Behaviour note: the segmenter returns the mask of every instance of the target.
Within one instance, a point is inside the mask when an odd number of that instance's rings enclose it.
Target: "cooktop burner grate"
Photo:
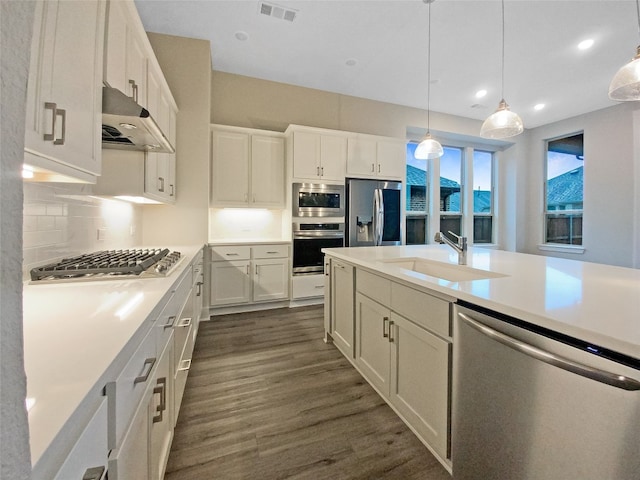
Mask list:
[[[156,276],[166,274],[171,266],[175,265],[180,257],[180,252],[172,252],[168,249],[128,249],[126,250],[105,250],[63,259],[58,262],[34,268],[30,272],[31,280],[36,281],[48,279],[66,279],[87,277],[124,276],[138,276],[151,269],[155,271]]]

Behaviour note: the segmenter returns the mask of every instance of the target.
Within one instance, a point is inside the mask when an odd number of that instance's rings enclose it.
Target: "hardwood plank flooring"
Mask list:
[[[357,480],[373,479],[452,480],[448,473],[333,345],[323,343],[323,306],[292,308],[220,316],[201,323],[167,468],[165,480],[261,479]]]

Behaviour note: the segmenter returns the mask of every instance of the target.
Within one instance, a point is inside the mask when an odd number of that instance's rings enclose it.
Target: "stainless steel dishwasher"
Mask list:
[[[452,465],[454,480],[640,480],[640,361],[518,320],[475,308],[471,305],[455,305],[454,310]]]

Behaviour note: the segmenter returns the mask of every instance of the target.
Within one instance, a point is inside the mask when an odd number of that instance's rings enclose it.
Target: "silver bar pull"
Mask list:
[[[535,359],[589,379],[618,388],[630,391],[635,391],[640,390],[640,381],[621,375],[609,372],[577,362],[549,352],[540,349],[534,346],[508,336],[485,325],[458,311],[458,316],[471,327],[488,337],[493,339],[506,346]]]
[[[61,129],[62,131],[62,135],[60,138],[56,138],[53,142],[54,145],[64,145],[66,137],[66,110],[64,109],[56,109],[56,116],[60,116],[62,120],[62,125]]]
[[[153,423],[163,422],[163,413],[166,409],[166,377],[162,377],[157,380],[157,386],[153,390],[153,394],[160,394],[160,404],[155,408],[159,415],[155,415],[152,419]]]
[[[229,256],[239,256],[239,254],[237,253],[227,253],[224,255]]]
[[[191,364],[192,360],[191,359],[187,359],[180,362],[180,365],[178,369],[176,370],[181,371],[186,371],[190,369]]]
[[[191,317],[188,317],[181,319],[179,323],[175,326],[178,327],[188,327],[190,326],[192,322],[192,318]]]
[[[255,274],[258,275],[259,273],[259,267],[256,263],[255,268]]]
[[[389,342],[392,343],[393,343],[395,339],[394,339],[392,335],[392,331],[394,323],[393,321],[389,321],[389,327],[388,334]]]
[[[201,296],[202,294],[202,287],[203,283],[202,282],[198,282],[196,283],[197,289],[196,296]]]
[[[143,370],[140,376],[136,377],[134,380],[134,385],[138,383],[146,382],[151,372],[156,361],[156,358],[146,358],[143,365]],[[148,368],[145,373],[145,367],[149,367]]]
[[[379,163],[378,165],[378,168],[377,169],[379,174],[381,172],[381,168]]]
[[[83,475],[82,480],[101,480],[105,471],[105,467],[103,466],[99,466],[101,467],[93,467],[89,468],[85,471]]]
[[[170,196],[174,196],[175,194],[175,189],[173,184],[170,184]]]
[[[248,263],[246,266],[246,275],[249,275],[250,273],[250,266]]]
[[[324,176],[324,167],[321,167],[321,176]]]
[[[131,85],[132,93],[131,97],[137,104],[138,100],[138,86],[135,81],[136,80],[129,79],[129,84]]]
[[[50,102],[45,102],[45,110],[51,109],[52,113],[52,122],[51,133],[45,133],[43,137],[44,141],[55,141],[56,126],[57,114],[57,104]]]
[[[176,316],[169,316],[167,321],[163,326],[163,330],[166,329],[173,327]]]
[[[389,321],[389,317],[385,316],[383,319],[382,326],[383,324],[383,336],[384,338],[388,338],[389,337],[389,333],[387,331],[387,326]]]
[[[371,165],[371,173],[374,173],[375,171],[375,165],[373,162]]]
[[[165,181],[163,177],[158,177],[159,184],[158,191],[160,192],[164,192],[165,190]]]

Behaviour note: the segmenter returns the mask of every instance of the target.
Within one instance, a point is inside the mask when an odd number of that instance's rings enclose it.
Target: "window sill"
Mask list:
[[[583,246],[572,245],[550,244],[539,244],[538,249],[542,251],[546,251],[563,253],[580,254],[584,254],[585,250]]]
[[[499,249],[499,245],[494,243],[475,243],[471,246],[478,248],[498,249]]]

